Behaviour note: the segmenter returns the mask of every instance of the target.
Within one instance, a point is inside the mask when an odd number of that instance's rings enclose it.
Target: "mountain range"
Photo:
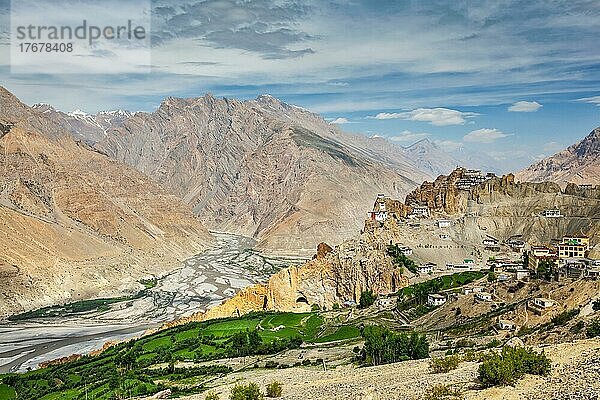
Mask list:
[[[584,184],[598,184],[600,181],[600,127],[595,129],[581,141],[550,157],[540,160],[529,167],[521,171],[516,175],[519,180],[536,182],[547,181],[552,181],[558,183],[563,186],[569,183]]]

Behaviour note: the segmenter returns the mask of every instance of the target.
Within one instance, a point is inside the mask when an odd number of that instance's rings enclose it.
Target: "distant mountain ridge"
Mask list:
[[[582,184],[591,184],[596,185],[600,184],[600,127],[598,127],[579,142],[570,146],[566,149],[552,156],[539,161],[516,174],[517,180],[538,182],[545,181],[550,181],[558,183],[563,186],[569,183]]]
[[[209,228],[216,230],[239,233],[258,238],[263,249],[281,253],[296,252],[311,254],[316,244],[326,240],[337,242],[351,236],[361,227],[374,195],[380,192],[402,197],[423,180],[434,175],[422,170],[411,156],[395,146],[388,146],[363,136],[343,132],[317,115],[303,108],[287,104],[269,95],[262,95],[253,100],[218,99],[209,94],[198,98],[166,98],[154,113],[137,112],[117,120],[104,119],[98,125],[97,118],[78,118],[60,113],[51,114],[57,121],[95,149],[146,174],[167,190],[183,199]]]
[[[439,175],[448,174],[458,166],[464,164],[456,159],[449,153],[441,149],[437,144],[426,138],[404,148],[405,152],[414,160],[421,169],[429,173],[435,177]]]

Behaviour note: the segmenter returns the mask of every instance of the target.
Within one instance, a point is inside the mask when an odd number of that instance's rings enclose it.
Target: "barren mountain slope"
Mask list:
[[[154,113],[136,113],[106,132],[106,136],[93,145],[96,149],[143,172],[191,205],[198,216],[212,229],[243,234],[259,238],[261,247],[274,252],[290,252],[309,253],[322,240],[337,242],[354,234],[362,225],[365,210],[369,209],[375,193],[384,192],[394,196],[402,196],[428,175],[420,171],[402,151],[382,150],[380,143],[362,136],[343,133],[320,117],[303,109],[283,103],[267,94],[249,102],[218,98],[207,95],[200,98],[185,99],[167,98]]]
[[[578,184],[600,184],[600,128],[596,128],[586,137],[581,141],[554,155],[538,162],[525,169],[516,174],[517,180],[538,182],[543,181],[550,181],[558,183],[563,186],[570,182]]]
[[[190,210],[176,197],[168,194],[138,171],[110,159],[73,140],[70,134],[40,112],[26,107],[4,89],[0,87],[0,127],[3,133],[0,142],[0,279],[0,316],[63,301],[105,295],[122,290],[140,289],[135,281],[148,274],[164,272],[174,267],[179,260],[205,249],[212,239]]]

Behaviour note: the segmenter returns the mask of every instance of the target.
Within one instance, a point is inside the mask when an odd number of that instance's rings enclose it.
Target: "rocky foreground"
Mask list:
[[[549,377],[526,376],[513,387],[481,388],[476,381],[478,362],[464,362],[455,370],[448,373],[434,374],[429,370],[428,360],[411,361],[375,367],[359,368],[349,365],[326,371],[316,367],[297,367],[279,370],[250,370],[229,375],[214,382],[214,390],[221,394],[221,398],[228,398],[231,387],[241,380],[254,381],[263,387],[275,380],[282,382],[284,390],[282,399],[342,399],[346,400],[355,399],[389,400],[396,399],[421,399],[428,388],[438,384],[444,384],[462,388],[466,399],[512,400],[521,399],[597,399],[600,394],[600,340],[594,339],[548,346],[543,349],[553,362],[553,370]],[[192,400],[202,400],[205,395],[197,395],[186,398]]]

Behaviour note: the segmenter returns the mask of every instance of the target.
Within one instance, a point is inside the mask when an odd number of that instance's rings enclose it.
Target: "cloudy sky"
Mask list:
[[[194,97],[210,92],[217,96],[249,99],[265,92],[321,114],[345,130],[387,137],[404,146],[426,137],[448,150],[476,153],[507,169],[516,169],[578,141],[600,123],[600,1],[520,1],[498,0],[474,2],[460,1],[343,1],[161,0],[152,2],[152,34],[151,73],[101,74],[11,74],[8,59],[10,1],[0,0],[0,83],[27,103],[46,102],[66,111],[78,108],[91,112],[106,109],[154,110],[165,96]]]

